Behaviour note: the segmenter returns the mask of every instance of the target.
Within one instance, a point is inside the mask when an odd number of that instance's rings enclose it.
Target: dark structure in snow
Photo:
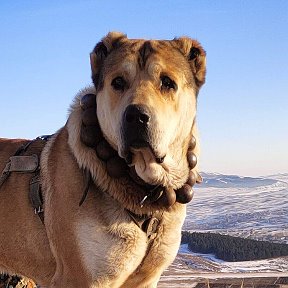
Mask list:
[[[182,231],[182,244],[187,243],[189,250],[197,253],[214,254],[218,258],[223,260],[232,262],[241,261],[247,261],[256,260],[279,257],[284,256],[288,256],[288,244],[275,243],[266,241],[260,241],[225,235],[213,233],[202,233]]]

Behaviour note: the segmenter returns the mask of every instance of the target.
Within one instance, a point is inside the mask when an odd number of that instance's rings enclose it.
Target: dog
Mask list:
[[[31,178],[30,173],[11,173],[0,188],[0,220],[0,270],[29,277],[42,287],[156,287],[162,272],[171,264],[177,253],[181,238],[181,229],[186,213],[186,205],[174,201],[171,206],[163,205],[158,200],[145,202],[147,195],[144,188],[127,177],[113,178],[107,172],[107,164],[97,156],[94,150],[81,142],[81,97],[90,92],[97,96],[97,116],[104,138],[114,151],[133,168],[139,179],[150,187],[168,187],[174,191],[183,186],[189,174],[186,153],[192,133],[197,136],[196,118],[197,94],[205,81],[206,65],[206,53],[197,41],[184,37],[171,40],[144,40],[128,39],[123,33],[111,32],[95,46],[90,56],[92,72],[93,86],[84,89],[77,94],[71,107],[66,124],[44,144],[33,141],[23,154],[28,156],[30,150],[40,156],[40,180],[44,203],[44,226],[34,213],[27,195]],[[0,139],[0,172],[4,169],[8,160],[22,144],[27,144],[26,140]],[[87,183],[84,171],[88,171],[92,179],[83,205],[78,205]],[[193,153],[198,153],[198,141]],[[147,226],[144,230],[143,223]]]

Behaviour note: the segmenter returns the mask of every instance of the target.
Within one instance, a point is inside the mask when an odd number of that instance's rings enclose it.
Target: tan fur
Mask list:
[[[0,189],[0,220],[0,270],[27,276],[34,280],[43,287],[156,287],[162,272],[175,258],[180,242],[182,225],[185,217],[186,206],[177,203],[168,209],[164,209],[157,204],[145,205],[141,208],[139,203],[146,193],[126,179],[113,179],[108,175],[103,162],[97,158],[94,150],[82,144],[80,140],[81,112],[79,101],[88,92],[97,93],[97,113],[104,136],[121,156],[122,150],[121,121],[124,110],[130,104],[146,104],[155,116],[153,124],[153,143],[156,153],[166,155],[164,163],[158,165],[146,149],[134,151],[133,161],[138,175],[150,184],[158,184],[178,188],[185,184],[189,171],[186,155],[190,133],[196,134],[196,96],[205,79],[205,53],[197,41],[186,38],[170,41],[152,41],[144,47],[145,40],[129,40],[121,33],[109,33],[91,55],[93,79],[97,79],[96,88],[90,87],[79,92],[72,106],[67,124],[56,133],[43,150],[41,158],[41,180],[44,197],[45,227],[34,213],[27,196],[31,174],[12,174]],[[161,212],[162,216],[157,235],[148,250],[147,236],[131,219],[125,209],[138,214]],[[10,157],[24,140],[14,140],[0,139],[0,166],[1,172]],[[96,185],[90,186],[89,193],[83,205],[79,207],[85,183],[82,167],[89,170]],[[159,78],[164,72],[177,83],[177,91],[161,92]],[[129,83],[129,88],[120,95],[111,88],[111,80],[120,75],[125,77]],[[189,60],[189,52],[193,46],[199,48],[201,54],[197,59]],[[139,61],[138,53],[143,47],[142,57]],[[100,51],[104,44],[106,51]]]

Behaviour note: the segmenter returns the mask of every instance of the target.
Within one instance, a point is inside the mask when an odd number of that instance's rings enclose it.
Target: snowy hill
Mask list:
[[[244,177],[233,175],[225,175],[213,173],[201,173],[204,180],[202,184],[195,186],[195,194],[193,200],[187,205],[187,216],[184,225],[183,230],[188,230],[202,232],[208,231],[227,234],[234,236],[246,237],[258,240],[264,240],[288,243],[288,174],[278,174],[265,177]]]
[[[202,184],[195,186],[195,194],[193,199],[187,206],[187,216],[182,230],[201,232],[212,232],[253,239],[271,241],[282,243],[288,243],[288,173],[271,175],[260,177],[243,177],[235,175],[226,175],[214,173],[200,173],[204,180]],[[243,263],[237,262],[231,266],[220,262],[209,255],[196,255],[188,251],[184,252],[182,247],[177,257],[183,262],[192,264],[187,270],[205,271],[209,271],[208,267],[214,267],[217,272],[234,272],[245,271],[250,273],[255,272],[287,272],[288,262],[287,257],[258,261],[250,261]]]
[[[246,177],[234,175],[226,175],[214,173],[200,173],[203,178],[203,182],[200,187],[209,187],[226,188],[230,187],[239,188],[247,187],[252,188],[261,186],[265,186],[274,184],[279,181],[277,180],[280,178],[279,175],[273,179],[272,176],[268,177]],[[286,179],[288,178],[288,176],[285,178],[285,173],[282,179]]]

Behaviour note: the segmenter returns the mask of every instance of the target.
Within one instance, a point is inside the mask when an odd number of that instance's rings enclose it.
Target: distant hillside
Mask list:
[[[201,183],[201,187],[205,187],[226,188],[241,188],[245,187],[247,188],[251,188],[270,185],[277,183],[278,181],[269,177],[245,177],[234,175],[226,175],[215,173],[206,173],[202,172],[201,175],[203,179],[203,182]]]
[[[247,261],[264,259],[284,256],[288,256],[288,244],[282,244],[265,241],[260,241],[235,237],[213,233],[202,233],[183,231],[182,234],[182,244],[188,243],[188,247],[192,252],[210,254],[214,254],[218,258],[223,260],[232,262],[241,261]]]

